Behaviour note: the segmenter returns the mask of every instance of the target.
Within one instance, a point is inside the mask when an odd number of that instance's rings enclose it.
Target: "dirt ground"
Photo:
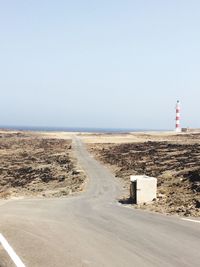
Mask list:
[[[151,141],[169,141],[173,143],[180,143],[187,144],[185,143],[194,144],[200,141],[200,134],[198,133],[183,133],[177,134],[174,132],[134,132],[130,133],[80,133],[76,134],[86,143],[89,144],[104,143],[102,144],[109,143],[115,144],[130,143],[137,143]]]
[[[178,214],[186,216],[200,216],[200,133],[181,134],[167,133],[135,133],[113,134],[67,133],[51,133],[21,132],[0,130],[0,198],[8,198],[37,196],[46,197],[56,197],[65,196],[83,190],[85,184],[86,178],[85,174],[77,164],[76,160],[73,156],[71,137],[76,134],[87,144],[89,149],[96,157],[109,166],[118,178],[122,181],[126,193],[122,198],[122,202],[126,203],[130,201],[129,197],[130,175],[135,174],[144,174],[158,178],[158,189],[157,200],[150,204],[135,206],[141,208],[171,214]]]
[[[129,134],[128,142],[129,143],[125,143],[126,135],[117,136],[115,140],[115,135],[106,137],[100,137],[100,142],[95,144],[89,140],[88,145],[91,152],[99,159],[110,167],[117,177],[122,180],[126,192],[122,199],[122,203],[130,203],[129,197],[130,175],[139,175],[139,174],[151,176],[158,178],[158,188],[157,199],[151,204],[146,204],[138,206],[134,204],[134,207],[147,209],[168,214],[177,214],[185,216],[189,216],[200,217],[200,133],[190,134],[180,134],[176,135],[172,134],[133,134],[132,142],[129,142],[131,138]],[[102,143],[101,138],[108,138],[111,143]],[[124,141],[120,144],[120,138]]]
[[[30,196],[52,197],[65,196],[82,190],[85,182],[85,174],[78,167],[71,148],[71,140],[69,135],[61,135],[60,137],[55,134],[47,133],[20,132],[0,131],[0,198],[10,198]]]

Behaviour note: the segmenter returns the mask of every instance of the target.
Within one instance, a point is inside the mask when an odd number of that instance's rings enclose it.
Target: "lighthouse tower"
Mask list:
[[[180,119],[180,103],[181,102],[177,101],[176,106],[176,126],[175,131],[177,132],[181,132]]]

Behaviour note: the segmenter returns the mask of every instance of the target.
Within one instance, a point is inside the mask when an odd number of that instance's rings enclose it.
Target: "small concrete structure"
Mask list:
[[[185,132],[189,132],[189,128],[182,128],[182,130],[180,131]]]
[[[150,202],[154,199],[156,199],[157,187],[157,180],[156,178],[143,175],[131,175],[130,178],[131,183],[130,190],[130,196],[135,204],[149,203]]]

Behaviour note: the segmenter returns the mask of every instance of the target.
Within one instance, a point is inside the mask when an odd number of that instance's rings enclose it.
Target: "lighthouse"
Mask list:
[[[179,99],[176,104],[176,124],[175,131],[177,132],[181,132],[180,119],[180,104]]]

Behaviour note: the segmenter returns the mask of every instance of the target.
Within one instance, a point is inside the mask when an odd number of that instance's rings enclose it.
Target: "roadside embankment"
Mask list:
[[[169,214],[177,214],[185,216],[200,216],[200,153],[199,134],[193,135],[181,135],[157,136],[157,142],[156,139],[156,135],[150,135],[146,134],[141,136],[141,142],[123,143],[104,143],[88,144],[89,150],[101,161],[112,169],[116,176],[122,180],[126,191],[124,198],[128,200],[129,195],[130,175],[144,174],[158,178],[158,190],[157,199],[151,204],[147,204],[138,206],[134,205],[136,207]],[[140,139],[137,134],[137,139]],[[113,141],[115,138],[113,135]]]
[[[28,132],[18,132],[0,131],[0,198],[7,198],[31,196],[52,197],[56,197],[65,196],[83,189],[85,178],[84,173],[78,169],[76,159],[73,157],[72,144],[71,138],[63,139],[55,138],[47,134]]]

